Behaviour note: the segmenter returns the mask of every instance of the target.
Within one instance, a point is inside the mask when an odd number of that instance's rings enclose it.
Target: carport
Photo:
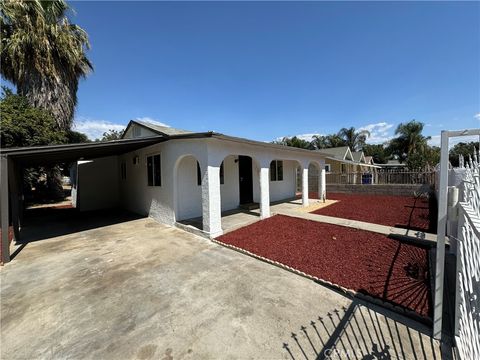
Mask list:
[[[22,200],[22,169],[26,167],[73,162],[81,160],[92,160],[100,158],[119,155],[161,142],[168,140],[168,137],[160,136],[152,136],[147,138],[125,139],[106,142],[101,142],[47,146],[2,149],[0,155],[0,207],[1,229],[1,260],[4,264],[10,261],[9,227],[12,226],[14,240],[19,242],[21,234],[21,223],[23,207]]]

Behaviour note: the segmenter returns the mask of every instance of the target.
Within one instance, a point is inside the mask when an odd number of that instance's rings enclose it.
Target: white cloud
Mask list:
[[[276,138],[275,141],[281,141],[284,137],[291,138],[295,136],[296,137],[303,140],[311,142],[312,141],[314,136],[320,136],[323,134],[315,133],[307,133],[305,134],[301,134],[284,136]]]
[[[165,123],[161,122],[149,117],[138,117],[134,119],[132,120],[134,120],[146,122],[156,125],[168,127],[172,127],[171,126]]]
[[[312,141],[314,136],[320,136],[320,134],[316,133],[311,133],[309,134],[300,134],[295,136],[298,138],[307,141],[311,142]]]
[[[476,114],[474,116],[475,119],[480,120],[480,112]]]
[[[83,133],[87,135],[89,139],[94,140],[102,137],[104,132],[108,132],[110,130],[117,130],[115,131],[123,130],[127,125],[117,124],[104,120],[99,120],[87,118],[79,117],[74,121],[73,130]]]
[[[357,130],[366,130],[370,132],[370,136],[367,139],[367,143],[374,144],[380,144],[388,141],[393,138],[393,132],[392,132],[394,125],[386,122],[378,122],[380,123],[370,124],[361,127]]]

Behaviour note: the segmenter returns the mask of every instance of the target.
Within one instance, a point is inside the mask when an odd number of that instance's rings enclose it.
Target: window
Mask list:
[[[121,163],[121,180],[126,180],[126,163],[127,162],[123,161]]]
[[[325,171],[327,172],[331,172],[331,165],[329,164],[325,164]]]
[[[142,136],[141,135],[141,128],[138,126],[134,125],[132,130],[133,134],[133,136],[134,138]]]
[[[220,168],[220,184],[224,184],[224,162],[222,161]]]
[[[151,156],[147,156],[147,170],[148,186],[161,186],[161,162],[160,155],[153,155]]]
[[[347,171],[347,165],[342,163],[341,166],[341,173],[346,173]]]
[[[200,186],[202,181],[201,176],[201,171],[198,160],[197,163],[197,185],[199,185]]]
[[[283,181],[283,161],[281,160],[273,160],[270,165],[270,180],[273,181]]]

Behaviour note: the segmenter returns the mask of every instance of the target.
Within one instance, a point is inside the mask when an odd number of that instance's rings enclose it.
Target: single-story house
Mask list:
[[[363,151],[352,152],[348,146],[342,146],[344,147],[339,147],[316,150],[318,152],[325,155],[325,168],[327,175],[327,183],[337,183],[350,184],[363,183],[365,179],[365,175],[375,174],[377,168],[381,168],[374,164],[372,159],[370,156],[368,161],[363,152]],[[373,182],[374,176],[369,176],[369,183]]]
[[[76,175],[72,181],[75,204],[81,210],[92,210],[104,208],[119,207],[152,217],[160,222],[172,225],[179,221],[202,216],[203,232],[212,238],[222,234],[222,212],[247,204],[258,203],[261,218],[270,217],[270,203],[295,197],[297,185],[297,167],[301,169],[302,205],[307,206],[309,202],[308,194],[309,166],[324,170],[326,156],[320,152],[234,137],[214,132],[192,132],[140,121],[130,121],[121,140],[92,143],[5,149],[1,150],[1,199],[2,255],[4,262],[8,260],[8,225],[13,224],[15,237],[20,238],[19,213],[22,209],[20,180],[22,167],[59,162],[77,162]],[[321,197],[326,198],[325,171],[320,171],[316,187]]]

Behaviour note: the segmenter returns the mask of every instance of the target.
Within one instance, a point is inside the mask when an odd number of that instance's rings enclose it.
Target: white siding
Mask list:
[[[115,207],[119,205],[119,169],[117,156],[101,158],[90,161],[85,161],[79,162],[78,167],[77,200],[77,206],[81,211],[85,211],[109,208]]]
[[[230,210],[235,209],[239,206],[239,178],[238,163],[235,162],[236,156],[231,155],[224,158],[224,184],[220,184],[221,190],[221,207],[222,211]]]
[[[137,124],[132,124],[126,133],[125,132],[124,138],[128,139],[135,138],[145,137],[154,136],[159,136],[156,133],[144,127],[136,125]],[[139,133],[135,134],[136,130]]]
[[[178,206],[176,219],[181,220],[198,217],[202,217],[202,200],[201,185],[198,185],[197,180],[197,160],[192,156],[185,156],[178,165],[178,175],[177,179],[178,193],[177,207]]]
[[[295,197],[296,189],[296,166],[298,166],[298,162],[286,160],[283,163],[283,181],[270,181],[270,201],[273,202],[287,199]]]

